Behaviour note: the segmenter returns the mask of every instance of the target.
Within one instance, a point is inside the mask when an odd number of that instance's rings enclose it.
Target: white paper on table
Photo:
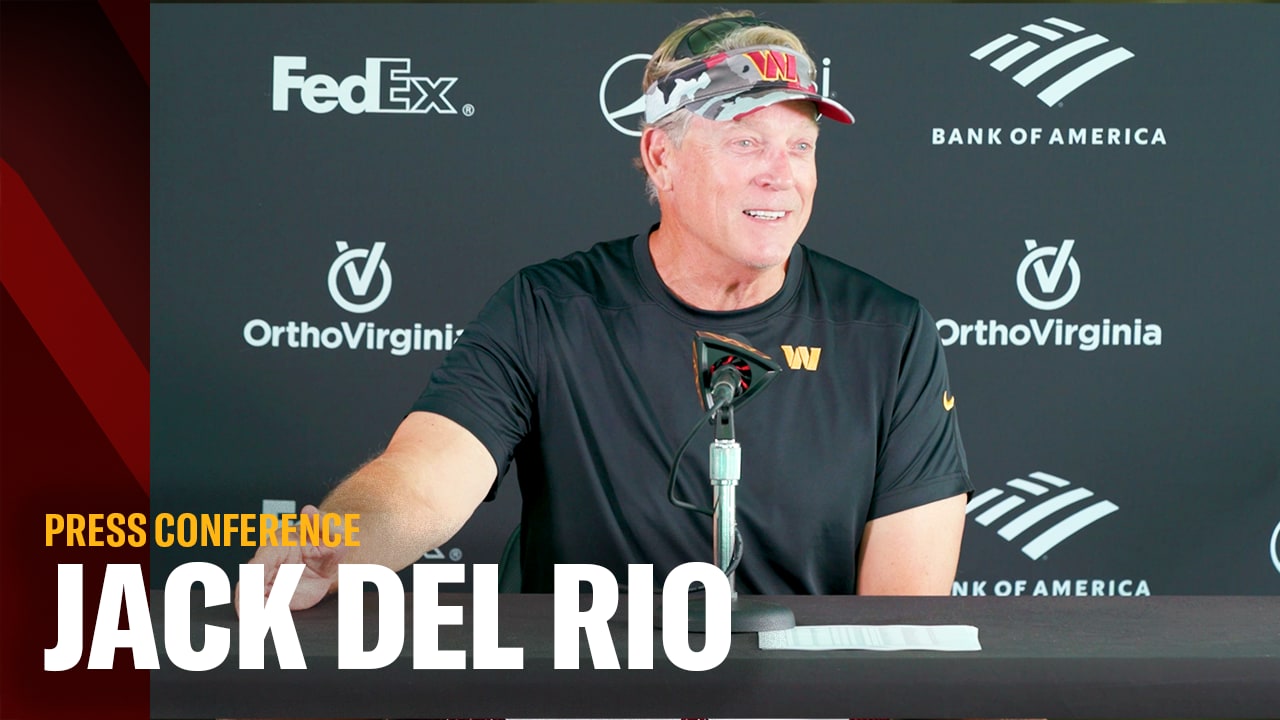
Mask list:
[[[981,651],[977,627],[966,625],[927,626],[915,625],[891,625],[881,626],[859,625],[821,625],[817,626],[800,626],[787,630],[759,632],[759,645],[760,649],[811,650],[835,650],[846,649],[884,651],[909,650],[961,651]]]

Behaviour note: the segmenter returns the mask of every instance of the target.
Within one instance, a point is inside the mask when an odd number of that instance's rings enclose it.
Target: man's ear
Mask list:
[[[649,127],[644,130],[641,137],[640,157],[646,172],[654,186],[660,191],[665,191],[671,189],[671,171],[670,164],[672,157],[672,144],[669,136],[665,131]]]

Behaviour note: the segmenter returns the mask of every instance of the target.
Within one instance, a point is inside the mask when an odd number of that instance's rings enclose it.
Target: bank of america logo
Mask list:
[[[1117,511],[1118,507],[1110,501],[1102,500],[1081,508],[1061,519],[1052,517],[1093,497],[1095,493],[1082,487],[1072,487],[1070,481],[1042,472],[1031,472],[1027,479],[1016,478],[1007,482],[1005,488],[992,488],[974,497],[967,505],[966,515],[978,513],[973,520],[984,527],[1003,521],[996,534],[1011,542],[1030,536],[1021,549],[1031,559],[1038,559],[1051,549],[1098,520]],[[1021,511],[1008,518],[1016,509]]]
[[[1085,27],[1051,16],[1040,23],[1027,24],[1020,30],[1027,35],[1008,33],[988,43],[972,53],[971,57],[983,61],[991,59],[990,66],[1002,73],[1029,57],[1035,59],[1013,75],[1012,79],[1023,87],[1042,81],[1048,83],[1036,96],[1047,105],[1053,106],[1080,87],[1114,67],[1135,56],[1128,49],[1116,46],[1104,36],[1094,33],[1085,35]]]

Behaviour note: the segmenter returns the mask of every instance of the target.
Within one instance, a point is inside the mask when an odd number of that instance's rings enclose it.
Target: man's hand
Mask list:
[[[300,610],[312,607],[325,597],[337,580],[340,561],[346,550],[345,546],[328,547],[323,545],[308,545],[294,547],[260,546],[249,563],[264,565],[264,597],[270,595],[281,566],[285,564],[301,564],[306,566],[289,603],[290,610]],[[301,512],[305,515],[319,515],[319,509],[312,505],[306,505]],[[234,596],[235,609],[239,615],[240,584],[237,583]]]

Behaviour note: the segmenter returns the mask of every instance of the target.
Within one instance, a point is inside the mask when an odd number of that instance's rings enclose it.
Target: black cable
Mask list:
[[[710,422],[725,403],[723,401],[713,405],[697,422],[679,448],[671,465],[668,481],[668,499],[675,506],[709,516],[714,516],[713,510],[699,507],[676,497],[676,478],[681,458],[698,432],[706,423]]]
[[[679,465],[684,453],[703,425],[713,420],[717,412],[731,400],[725,400],[715,404],[702,416],[682,443],[678,450],[672,463],[668,481],[668,499],[675,506],[714,518],[714,510],[703,508],[682,500],[676,497],[676,478]],[[739,531],[735,526],[734,531],[734,544],[729,565],[724,574],[731,575],[735,572],[743,556],[743,541]]]
[[[735,525],[734,532],[734,545],[730,561],[725,572],[725,576],[732,576],[736,570],[743,556],[743,540],[739,530]]]
[[[742,537],[738,529],[735,526],[734,537],[734,546],[732,555],[728,567],[724,570],[725,577],[731,577],[736,570],[743,556],[743,544]],[[700,583],[693,583],[690,587],[689,593],[694,594],[705,593],[705,586]]]

